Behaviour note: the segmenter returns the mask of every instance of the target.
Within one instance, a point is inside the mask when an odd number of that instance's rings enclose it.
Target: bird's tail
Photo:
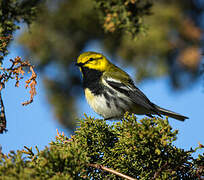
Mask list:
[[[156,105],[155,105],[157,109],[159,112],[160,113],[163,115],[165,115],[173,118],[178,120],[183,121],[186,119],[190,119],[189,118],[180,114],[174,112],[160,107]]]

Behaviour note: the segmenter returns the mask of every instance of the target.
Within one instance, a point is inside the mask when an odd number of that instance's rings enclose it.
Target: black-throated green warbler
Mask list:
[[[175,119],[183,121],[189,118],[179,114],[160,107],[151,102],[145,95],[143,92],[142,92],[135,86],[133,81],[128,74],[113,64],[103,55],[99,53],[93,52],[84,52],[78,57],[76,65],[79,66],[81,72],[83,77],[83,87],[85,92],[85,96],[89,104],[94,110],[97,113],[102,116],[106,119],[117,119],[122,118],[126,111],[137,114],[142,115],[144,114],[148,116],[152,117],[152,115],[166,115]]]

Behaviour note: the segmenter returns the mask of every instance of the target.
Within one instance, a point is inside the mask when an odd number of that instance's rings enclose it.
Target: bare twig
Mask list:
[[[10,59],[11,63],[12,63],[10,67],[6,68],[0,67],[1,73],[0,71],[0,94],[2,90],[4,87],[5,89],[5,85],[9,79],[14,79],[16,80],[15,85],[17,87],[19,87],[19,84],[20,80],[24,78],[24,74],[25,74],[24,68],[29,68],[29,72],[31,72],[32,73],[30,78],[26,81],[25,80],[26,85],[25,88],[29,88],[28,87],[30,88],[29,94],[30,92],[30,99],[27,101],[22,103],[22,105],[27,105],[33,102],[34,95],[36,95],[36,90],[37,80],[36,82],[37,76],[32,65],[27,61],[23,61],[20,57],[16,57],[13,61],[13,59]],[[0,134],[6,131],[6,123],[5,110],[2,99],[1,94],[0,95],[0,103],[1,107],[0,118]]]
[[[125,179],[130,180],[137,180],[133,178],[129,176],[128,176],[116,171],[101,165],[95,164],[89,164],[88,166],[103,170],[116,175]]]
[[[30,92],[29,90],[30,96],[30,100],[26,102],[22,103],[22,105],[27,105],[33,102],[34,95],[36,95],[36,90],[35,86],[37,85],[37,81],[36,80],[37,76],[33,68],[34,67],[29,64],[30,70],[32,73],[31,78],[30,76],[29,80],[26,81],[26,89],[29,85],[30,87]]]
[[[36,80],[37,76],[32,65],[27,61],[21,61],[23,60],[19,57],[16,57],[14,60],[10,59],[10,60],[12,63],[13,64],[9,67],[11,68],[4,68],[0,67],[0,71],[1,69],[4,73],[0,75],[0,90],[5,87],[5,83],[10,79],[15,79],[16,81],[15,86],[18,87],[19,87],[19,81],[24,78],[22,77],[25,73],[24,69],[22,68],[27,67],[28,67],[30,72],[32,73],[30,78],[26,81],[26,88],[30,87],[30,92],[29,90],[30,96],[30,100],[27,101],[22,103],[22,105],[27,105],[33,102],[34,95],[36,95],[36,90],[35,86],[37,85],[37,81]]]

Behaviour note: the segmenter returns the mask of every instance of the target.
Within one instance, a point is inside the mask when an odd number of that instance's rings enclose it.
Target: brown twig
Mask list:
[[[89,164],[88,166],[103,170],[116,175],[125,179],[130,180],[137,180],[133,178],[129,176],[128,176],[116,171],[101,165],[95,164]]]
[[[22,103],[22,105],[27,105],[33,102],[34,95],[36,95],[36,88],[37,82],[36,80],[37,76],[32,65],[27,61],[22,61],[20,57],[16,57],[13,61],[11,58],[12,65],[8,68],[4,68],[0,67],[0,71],[1,69],[4,73],[0,75],[0,90],[1,90],[5,87],[5,83],[10,79],[15,79],[16,81],[15,86],[18,87],[19,87],[19,81],[24,78],[19,76],[23,76],[25,72],[23,69],[24,67],[28,67],[30,72],[32,73],[30,78],[26,81],[26,84],[25,88],[31,87],[30,88],[30,92],[29,90],[30,95],[30,99],[27,101]]]
[[[36,90],[35,86],[37,85],[37,81],[36,80],[37,76],[33,68],[34,67],[29,64],[30,70],[32,73],[31,78],[30,76],[29,80],[26,81],[26,89],[29,85],[30,87],[30,92],[29,90],[30,96],[30,100],[26,102],[22,103],[22,105],[27,105],[33,102],[34,95],[36,95]]]
[[[6,68],[0,67],[1,72],[0,73],[0,93],[1,93],[2,89],[6,87],[5,86],[8,80],[13,79],[17,80],[16,81],[14,86],[19,87],[20,80],[24,78],[24,74],[25,74],[24,68],[29,68],[29,72],[31,72],[32,73],[30,78],[26,81],[25,80],[26,85],[25,88],[29,88],[28,87],[30,88],[29,94],[30,92],[30,99],[27,101],[22,103],[22,105],[27,105],[33,102],[33,99],[36,94],[37,76],[32,65],[27,61],[23,61],[20,57],[16,57],[13,61],[13,59],[10,59],[11,63],[12,63],[10,67]],[[2,99],[1,94],[0,94],[0,103],[1,107],[0,118],[0,134],[6,131],[6,123],[5,110]]]

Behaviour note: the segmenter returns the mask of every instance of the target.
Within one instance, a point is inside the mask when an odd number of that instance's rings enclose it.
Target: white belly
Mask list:
[[[85,91],[85,96],[89,105],[91,106],[96,113],[102,116],[107,119],[110,118],[119,118],[123,116],[126,111],[128,111],[129,107],[129,105],[130,104],[118,101],[117,102],[117,103],[115,102],[116,98],[110,98],[108,102],[102,93],[102,95],[94,96],[89,89],[86,88]]]

